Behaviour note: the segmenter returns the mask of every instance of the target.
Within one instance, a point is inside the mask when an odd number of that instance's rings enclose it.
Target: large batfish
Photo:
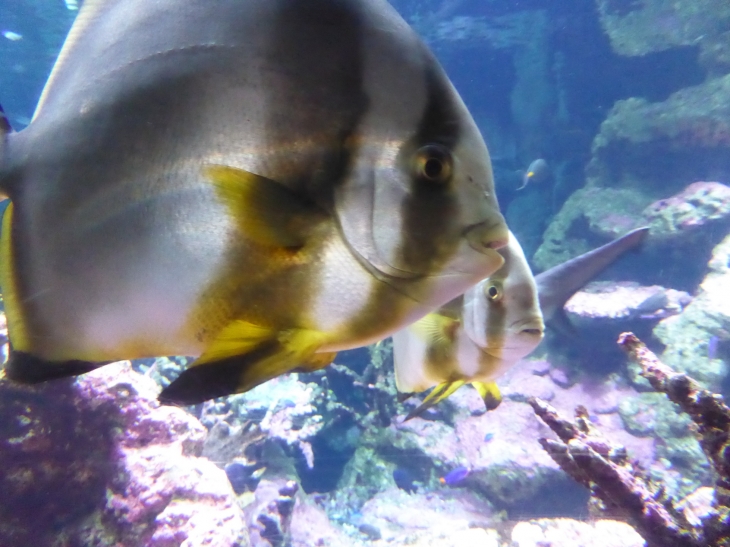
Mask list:
[[[295,368],[313,370],[329,364],[337,351],[377,341],[444,304],[499,268],[504,261],[496,250],[507,243],[507,230],[495,199],[489,154],[472,118],[435,58],[385,0],[86,0],[71,30],[27,129],[13,134],[4,120],[0,149],[0,189],[12,199],[3,218],[1,279],[12,349],[4,374],[19,382],[33,382],[82,373],[114,360],[164,355],[199,356],[160,396],[163,401],[189,404],[245,390]]]
[[[409,413],[408,418],[416,416],[448,396],[465,383],[472,383],[484,400],[488,409],[496,408],[501,401],[501,394],[494,380],[535,349],[544,335],[544,323],[567,327],[563,307],[571,296],[627,251],[640,245],[648,233],[648,228],[639,228],[611,242],[550,269],[534,277],[517,240],[511,235],[508,246],[498,251],[505,256],[505,265],[494,274],[471,288],[467,292],[393,336],[396,381],[398,390],[407,394],[434,388],[421,405]]]

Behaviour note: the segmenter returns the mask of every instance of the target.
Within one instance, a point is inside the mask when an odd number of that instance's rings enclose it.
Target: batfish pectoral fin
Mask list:
[[[35,384],[51,380],[84,374],[106,364],[111,361],[97,362],[79,360],[53,361],[42,359],[23,351],[11,350],[9,358],[4,367],[5,377],[13,381],[24,384]]]
[[[232,167],[219,165],[209,165],[204,170],[204,175],[214,184],[218,196],[227,207],[243,235],[251,241],[262,246],[280,248],[302,248],[314,228],[327,217],[325,212],[313,204],[307,202],[288,188],[271,179]]]
[[[426,410],[432,407],[447,398],[463,385],[466,383],[463,379],[451,382],[445,382],[437,385],[433,389],[419,406],[408,414],[404,420],[407,421],[422,414]]]
[[[495,410],[500,404],[502,400],[502,396],[496,383],[492,382],[472,382],[472,384],[476,389],[485,404],[487,411]]]
[[[329,364],[334,357],[333,353],[315,353],[325,341],[325,336],[320,332],[302,329],[296,329],[280,332],[274,331],[242,321],[235,321],[222,331],[207,351],[175,380],[160,393],[159,400],[164,403],[189,405],[200,403],[210,399],[245,392],[262,383],[302,366],[315,370]]]

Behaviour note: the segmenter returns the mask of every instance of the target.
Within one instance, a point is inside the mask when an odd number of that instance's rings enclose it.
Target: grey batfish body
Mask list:
[[[506,229],[495,198],[488,154],[474,122],[433,56],[392,8],[383,0],[163,0],[86,0],[26,130],[5,136],[0,165],[0,186],[13,200],[4,249],[10,263],[3,277],[13,349],[8,374],[22,380],[45,379],[49,372],[24,372],[23,355],[35,365],[106,361],[162,354],[204,355],[199,363],[227,362],[235,370],[260,366],[255,383],[298,365],[313,355],[374,342],[447,301],[502,265],[495,249],[506,242]],[[236,383],[215,387],[198,399],[248,388],[252,382],[237,377]],[[254,348],[258,353],[242,364],[234,359]],[[298,356],[278,365],[279,353]]]

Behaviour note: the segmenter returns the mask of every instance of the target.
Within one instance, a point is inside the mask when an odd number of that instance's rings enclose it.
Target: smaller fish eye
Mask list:
[[[485,293],[487,297],[491,300],[495,302],[501,300],[503,293],[502,289],[498,284],[488,285],[485,289]]]
[[[453,160],[450,151],[441,145],[426,145],[417,151],[415,159],[415,174],[418,179],[434,184],[440,185],[448,183],[452,177],[452,172]]]

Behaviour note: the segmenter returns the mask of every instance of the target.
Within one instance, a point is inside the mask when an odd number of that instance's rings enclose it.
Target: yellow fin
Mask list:
[[[433,389],[418,407],[410,412],[403,421],[406,421],[421,414],[426,410],[432,407],[447,398],[463,385],[467,382],[464,379],[451,382],[444,382],[434,387]]]
[[[460,324],[459,321],[436,313],[429,313],[410,327],[423,339],[427,341],[429,347],[434,347],[440,349],[453,344],[455,331]]]
[[[160,394],[159,399],[164,403],[195,404],[214,398],[247,391],[260,384],[302,366],[311,371],[329,364],[334,357],[333,353],[316,354],[317,350],[326,342],[326,335],[317,331],[298,329],[277,332],[242,321],[235,321],[223,330],[207,351]]]
[[[215,339],[204,352],[191,366],[197,366],[218,361],[247,353],[264,342],[273,338],[276,333],[271,329],[242,320],[237,320],[232,322],[218,333]]]
[[[502,401],[502,397],[498,387],[495,382],[472,382],[472,384],[477,390],[480,396],[484,402],[488,411],[496,409]]]
[[[11,201],[5,210],[2,221],[2,232],[0,236],[0,283],[2,290],[5,310],[7,318],[8,334],[13,350],[31,351],[29,336],[23,315],[23,311],[18,292],[12,236],[13,205]]]
[[[273,180],[236,168],[212,164],[204,169],[205,174],[213,183],[221,200],[227,205],[239,228],[246,238],[262,246],[282,248],[299,248],[304,245],[308,236],[316,225],[327,217],[325,213],[313,205],[306,202],[289,189]]]

